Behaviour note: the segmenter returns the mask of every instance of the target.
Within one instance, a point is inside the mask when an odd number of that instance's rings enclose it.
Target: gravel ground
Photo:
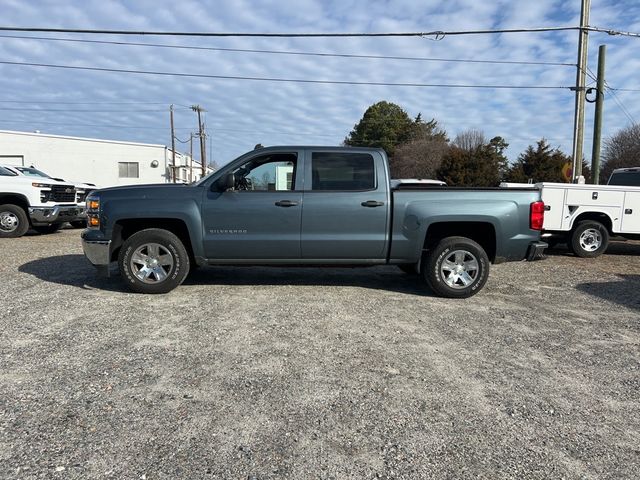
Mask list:
[[[118,277],[98,280],[81,253],[78,230],[67,230],[51,235],[0,241],[2,309],[0,316],[0,478],[79,478],[150,479],[163,478],[286,479],[559,478],[639,478],[640,469],[640,242],[614,244],[607,255],[594,260],[576,259],[560,249],[541,262],[495,265],[483,293],[463,301],[434,298],[413,278],[392,267],[361,269],[328,269],[208,268],[199,271],[177,290],[161,297],[125,293]]]

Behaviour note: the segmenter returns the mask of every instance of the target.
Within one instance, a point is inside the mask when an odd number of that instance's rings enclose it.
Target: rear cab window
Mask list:
[[[625,186],[631,186],[640,187],[640,170],[638,171],[620,172],[612,174],[608,184],[610,185]]]
[[[375,161],[372,155],[367,153],[331,152],[313,152],[311,158],[311,191],[368,191],[376,189]]]

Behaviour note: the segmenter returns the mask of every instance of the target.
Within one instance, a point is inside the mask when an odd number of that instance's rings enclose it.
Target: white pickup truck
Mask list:
[[[631,239],[640,239],[640,167],[619,169],[613,172],[607,185],[552,183],[544,182],[528,186],[540,189],[545,206],[544,229],[542,238],[550,244],[566,242],[570,250],[578,256],[589,258],[596,257],[605,252],[611,236],[619,236]],[[502,187],[517,187],[521,188],[526,184],[502,183]]]
[[[30,227],[41,233],[50,233],[58,230],[64,222],[73,222],[83,220],[86,216],[84,207],[78,205],[77,190],[73,184],[49,178],[39,178],[22,175],[11,166],[0,166],[0,238],[8,238],[19,237],[25,234]]]

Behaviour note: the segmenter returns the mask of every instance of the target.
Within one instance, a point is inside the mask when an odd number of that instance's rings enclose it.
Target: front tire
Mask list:
[[[141,293],[154,294],[166,293],[174,289],[183,282],[190,270],[190,264],[188,252],[179,238],[171,232],[161,229],[145,229],[134,234],[125,241],[119,253],[118,264],[120,272],[128,287],[135,292]]]
[[[591,220],[586,220],[578,223],[571,234],[570,244],[572,252],[579,257],[588,258],[594,258],[605,252],[609,243],[609,233],[607,229],[602,223]]]
[[[10,204],[0,205],[0,238],[15,238],[23,236],[29,230],[29,220],[27,214],[24,209],[16,205]]]
[[[423,271],[424,278],[431,289],[439,296],[450,298],[468,298],[479,292],[484,286],[488,277],[490,266],[489,258],[483,248],[477,243],[467,237],[448,237],[440,241],[428,254]]]

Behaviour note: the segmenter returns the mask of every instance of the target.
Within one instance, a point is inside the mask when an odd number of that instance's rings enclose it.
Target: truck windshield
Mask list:
[[[623,172],[613,173],[611,176],[608,185],[629,186],[640,186],[640,170],[636,172]]]
[[[31,167],[15,167],[15,168],[26,176],[29,176],[45,178],[52,178],[45,173]]]
[[[16,176],[17,174],[6,168],[2,167],[0,167],[0,176]]]

